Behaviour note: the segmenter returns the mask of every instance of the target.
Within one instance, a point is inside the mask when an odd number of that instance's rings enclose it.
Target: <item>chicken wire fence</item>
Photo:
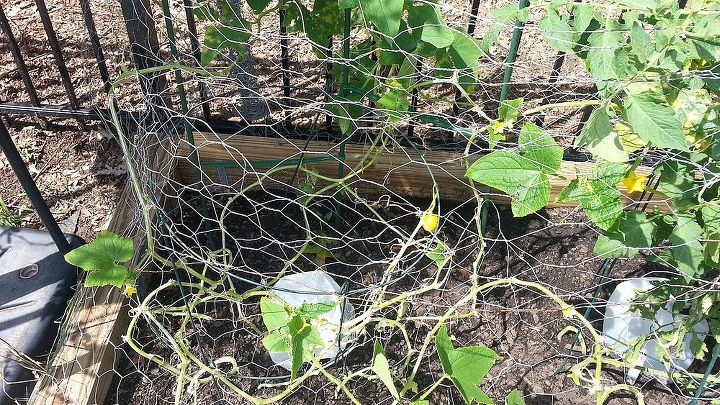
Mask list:
[[[575,204],[538,210],[533,201],[517,202],[538,186],[554,197],[581,172],[591,171],[598,145],[575,142],[579,135],[598,129],[596,112],[612,95],[606,83],[622,79],[595,75],[598,63],[611,63],[615,72],[637,61],[612,47],[641,38],[632,21],[653,34],[651,41],[669,41],[678,31],[639,17],[664,8],[676,14],[718,17],[718,7],[710,2],[619,1],[605,4],[420,1],[185,1],[177,3],[122,2],[135,66],[109,86],[108,111],[124,153],[137,205],[134,215],[143,230],[136,249],[145,252],[134,266],[139,282],[130,284],[130,325],[116,356],[107,403],[453,403],[524,400],[528,403],[591,403],[608,399],[622,403],[682,403],[714,397],[714,324],[700,330],[671,318],[670,326],[633,318],[629,322],[652,324],[650,338],[684,327],[679,339],[642,351],[644,341],[618,342],[601,333],[611,314],[621,316],[626,303],[608,300],[618,283],[643,277],[674,279],[687,272],[682,260],[657,253],[715,239],[707,233],[663,242],[662,246],[623,246],[641,253],[620,259],[595,244],[613,229],[603,221],[617,217],[613,204],[644,217],[682,211],[671,191],[657,192],[663,174],[691,162],[697,182],[675,184],[678,194],[703,193],[715,184],[714,160],[692,162],[689,154],[648,145],[635,127],[624,131],[622,114],[609,114],[608,121],[629,162],[619,173],[593,176],[593,187],[619,189],[614,197],[593,202],[574,195]],[[701,52],[699,57],[657,59],[654,63],[681,64],[665,81],[670,86],[694,80],[683,115],[700,114],[703,136],[686,142],[708,151],[715,145],[717,61]],[[511,164],[495,166],[505,184],[525,183],[523,191],[510,191],[513,203],[490,181],[474,178],[469,168],[492,153],[551,153],[564,158],[528,177]],[[668,287],[665,302],[694,302],[694,297],[714,297],[716,270]],[[684,342],[706,347],[688,368]],[[642,222],[622,234],[656,233]],[[587,31],[611,37],[605,42],[588,41]],[[683,317],[695,316],[681,305],[673,305]],[[703,317],[712,319],[713,298]]]

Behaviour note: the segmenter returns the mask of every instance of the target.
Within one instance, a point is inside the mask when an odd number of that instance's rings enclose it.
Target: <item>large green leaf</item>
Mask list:
[[[375,26],[379,31],[388,36],[393,37],[398,34],[403,10],[403,0],[360,0],[360,4],[364,14]]]
[[[376,341],[374,345],[374,352],[373,361],[371,369],[387,387],[393,397],[394,398],[399,401],[400,397],[393,380],[391,369],[383,348],[381,344]]]
[[[662,163],[657,171],[660,173],[657,189],[667,196],[672,198],[673,205],[677,207],[682,207],[696,203],[699,190],[696,186],[694,177],[691,169],[688,164],[679,162],[674,160],[670,160]]]
[[[88,272],[84,284],[86,287],[105,286],[112,286],[119,287],[132,282],[131,277],[132,273],[125,267],[120,265],[114,265],[110,267],[100,270]]]
[[[548,203],[551,189],[548,177],[538,163],[515,152],[509,151],[495,151],[475,161],[467,170],[466,176],[476,181],[509,194],[512,199],[511,208],[514,215],[518,217],[525,216],[542,208]]]
[[[121,236],[109,231],[101,231],[96,239],[67,253],[64,258],[68,263],[89,272],[85,282],[86,286],[99,286],[106,285],[121,286],[127,283],[132,274],[123,264],[133,258],[134,252],[133,239]]]
[[[613,227],[612,232],[620,236],[619,240],[626,246],[634,248],[648,248],[652,246],[653,236],[657,225],[652,220],[648,219],[646,213],[641,211],[630,211],[624,213],[617,222],[617,226]]]
[[[720,233],[720,206],[716,202],[712,203],[708,203],[701,208],[701,213],[703,224],[708,233]]]
[[[418,43],[414,37],[407,28],[405,21],[401,19],[401,32],[393,38],[381,37],[379,41],[380,51],[378,62],[383,65],[401,65],[407,60],[407,55],[412,54],[416,49]]]
[[[576,3],[573,9],[573,16],[572,25],[574,30],[579,33],[583,33],[587,29],[591,23],[596,12],[596,8],[593,4],[585,3]]]
[[[569,24],[567,17],[559,15],[555,8],[550,8],[541,19],[538,26],[541,30],[544,38],[550,46],[560,51],[571,53],[573,52],[573,47],[579,38],[579,36]]]
[[[590,73],[596,80],[596,85],[602,96],[607,94],[618,78],[615,68],[615,54],[617,49],[624,41],[622,33],[611,26],[601,31],[591,34],[588,38],[590,48],[587,50],[586,61],[587,67]]]
[[[263,322],[269,331],[272,331],[287,326],[290,316],[285,304],[277,298],[262,297],[260,301],[260,305]]]
[[[640,251],[636,248],[632,248],[628,247],[618,240],[601,234],[598,237],[594,246],[593,251],[599,258],[604,259],[608,258],[625,257],[632,258]]]
[[[694,216],[686,214],[678,215],[677,225],[670,235],[669,240],[673,246],[670,250],[673,258],[677,263],[678,270],[688,279],[692,278],[701,272],[701,264],[703,260],[703,245],[701,241],[703,238],[703,233],[702,229],[695,220]]]
[[[454,39],[448,51],[455,67],[461,69],[466,68],[471,70],[474,75],[476,75],[478,68],[478,60],[482,55],[482,51],[478,42],[466,33],[462,31],[453,31]]]
[[[418,5],[411,7],[408,12],[408,24],[412,30],[412,33],[415,38],[431,44],[437,48],[443,48],[449,46],[454,42],[455,38],[452,31],[447,26],[437,9],[437,6],[429,4]]]
[[[563,155],[563,149],[555,142],[553,138],[537,125],[527,122],[522,126],[518,140],[520,154],[536,163],[540,170],[547,174],[554,174],[560,167]]]
[[[686,142],[682,123],[674,116],[674,110],[652,92],[629,93],[626,98],[626,113],[628,121],[640,138],[658,147],[687,151],[688,147]]]
[[[594,111],[585,125],[575,143],[576,146],[584,146],[595,156],[611,162],[626,162],[629,158],[629,154],[625,149],[617,133],[613,130],[605,107],[603,106]]]
[[[298,314],[308,319],[316,319],[319,315],[327,313],[333,310],[340,302],[334,301],[336,302],[327,302],[307,303],[303,303],[298,309]]]
[[[514,215],[520,217],[534,212],[545,206],[549,201],[551,189],[548,175],[554,174],[560,166],[562,161],[563,151],[547,133],[533,123],[524,124],[519,137],[519,147],[518,152],[506,150],[494,151],[473,163],[466,171],[466,176],[476,181],[509,194],[512,199],[511,206]]]
[[[655,52],[655,47],[650,36],[638,22],[635,22],[631,28],[630,41],[633,53],[634,53],[640,62],[645,63],[650,55]]]
[[[84,270],[89,271],[101,270],[109,268],[117,264],[126,262],[133,257],[134,251],[133,240],[128,237],[122,237],[110,231],[101,231],[93,241],[75,249],[65,255],[65,261]]]
[[[588,218],[600,228],[607,231],[616,221],[622,213],[621,195],[616,186],[624,177],[627,166],[622,164],[614,163],[597,163],[592,167],[588,176],[572,180],[556,197],[557,202],[579,201]]]
[[[436,346],[444,372],[451,380],[463,396],[468,405],[475,401],[481,404],[494,404],[486,393],[477,386],[493,366],[497,356],[493,350],[483,346],[471,346],[454,348],[452,343],[447,333],[447,327],[443,324],[436,337]]]

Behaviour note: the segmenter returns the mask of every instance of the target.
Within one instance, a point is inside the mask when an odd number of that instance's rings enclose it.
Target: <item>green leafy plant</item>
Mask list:
[[[122,237],[109,231],[101,231],[93,241],[71,251],[65,255],[65,261],[86,271],[85,286],[89,287],[110,285],[118,287],[134,284],[135,272],[126,267],[125,263],[132,259],[135,251],[132,238]]]
[[[492,368],[498,356],[493,350],[484,346],[467,346],[455,348],[448,334],[447,326],[443,324],[439,329],[435,338],[436,350],[442,366],[443,374],[436,382],[411,403],[417,405],[429,404],[426,398],[446,380],[450,380],[463,397],[467,404],[494,404],[493,400],[477,386]],[[384,350],[379,342],[375,342],[373,360],[371,369],[388,389],[395,400],[401,402],[401,396],[395,385],[395,380]],[[506,398],[506,404],[525,405],[517,390],[513,390]],[[409,386],[414,385],[410,380],[404,385]]]
[[[551,193],[550,176],[556,173],[560,166],[562,160],[563,150],[547,133],[532,123],[525,123],[521,130],[519,138],[519,147],[515,150],[500,150],[494,151],[482,157],[473,163],[466,171],[466,176],[475,181],[502,191],[509,194],[512,199],[511,203],[513,214],[520,217],[525,216],[547,205]],[[512,176],[508,176],[508,172],[512,172]]]
[[[9,226],[18,226],[21,224],[23,217],[22,212],[14,209],[6,204],[2,198],[0,198],[0,225]]]
[[[476,401],[480,404],[491,404],[494,402],[478,387],[479,383],[491,369],[497,357],[495,352],[485,346],[470,346],[454,348],[451,340],[447,333],[447,327],[443,325],[436,338],[436,345],[444,373],[442,378],[451,380],[468,404]]]
[[[338,302],[305,303],[298,307],[292,307],[276,296],[261,298],[260,305],[263,322],[268,330],[268,335],[261,341],[269,352],[284,352],[289,353],[292,360],[291,371],[291,379],[296,379],[301,366],[304,361],[314,356],[314,350],[318,347],[323,347],[326,343],[321,336],[313,321],[318,321],[319,316],[331,311],[337,306]]]
[[[542,6],[545,10],[538,25],[546,42],[559,51],[575,54],[583,61],[598,90],[599,99],[566,103],[557,106],[594,106],[594,110],[574,145],[591,151],[596,161],[589,172],[572,179],[556,198],[558,202],[578,202],[590,220],[602,231],[594,250],[601,258],[633,257],[639,253],[676,271],[678,276],[637,297],[644,316],[654,319],[654,312],[667,303],[668,291],[682,302],[676,311],[688,314],[679,327],[660,335],[665,342],[681,342],[694,323],[708,318],[714,336],[718,336],[718,314],[720,309],[715,284],[720,268],[720,209],[720,183],[715,180],[718,175],[720,113],[717,76],[711,73],[720,59],[720,6],[717,2],[691,1],[682,11],[676,2],[656,0],[630,1],[617,0],[596,5],[561,0]],[[518,148],[493,151],[472,164],[465,173],[470,179],[510,194],[514,216],[525,216],[549,203],[549,179],[556,175],[562,152],[548,136],[526,123],[521,130]],[[627,194],[645,190],[668,199],[666,209],[657,205],[652,212],[623,211],[621,183]],[[637,174],[636,169],[651,149],[654,154],[666,157],[655,170],[656,186],[646,185],[647,177]],[[503,137],[508,108],[513,111],[521,107],[517,102],[502,105],[503,113],[487,130],[492,146]],[[696,357],[702,358],[708,349],[701,341],[691,345]],[[513,120],[521,119],[533,110],[511,116]],[[511,180],[504,177],[509,170],[513,173]],[[689,290],[695,291],[691,298],[684,295]]]
[[[321,58],[327,55],[328,38],[344,34],[346,23],[351,31],[362,29],[368,34],[367,39],[350,47],[348,64],[334,64],[330,70],[338,92],[330,97],[324,108],[336,116],[341,132],[347,134],[355,130],[355,122],[366,112],[360,100],[370,99],[392,124],[405,118],[410,108],[410,97],[413,91],[434,85],[435,81],[418,82],[415,74],[417,61],[425,57],[435,61],[434,75],[439,79],[470,90],[477,81],[479,59],[485,52],[481,44],[461,29],[449,27],[436,4],[426,2],[419,4],[402,0],[322,0],[311,2],[295,0],[281,0],[272,6],[270,0],[247,1],[255,16],[241,18],[227,0],[219,2],[202,1],[200,6],[194,10],[196,17],[210,24],[205,31],[201,62],[205,67],[226,49],[234,49],[239,57],[245,55],[248,42],[253,40],[249,32],[256,26],[259,31],[264,16],[279,10],[284,12],[283,24],[289,33],[304,33],[310,41],[314,52]],[[518,10],[516,5],[514,11],[507,11],[507,16],[515,16]],[[350,12],[350,18],[346,20],[346,11]]]

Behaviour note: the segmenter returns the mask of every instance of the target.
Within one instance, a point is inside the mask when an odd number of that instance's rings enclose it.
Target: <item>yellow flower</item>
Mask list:
[[[422,217],[422,225],[424,229],[428,232],[433,232],[438,228],[439,219],[437,215],[431,213],[425,212]]]
[[[492,131],[493,131],[498,134],[501,134],[505,132],[505,129],[510,127],[511,126],[511,122],[502,121],[498,121],[496,120],[492,122],[491,127]]]
[[[134,294],[136,294],[137,291],[135,287],[130,285],[127,285],[124,290],[123,293],[125,295],[129,297]]]
[[[628,193],[638,192],[642,191],[647,181],[647,176],[642,175],[638,175],[634,172],[636,171],[632,171],[623,179],[622,183],[626,188]]]

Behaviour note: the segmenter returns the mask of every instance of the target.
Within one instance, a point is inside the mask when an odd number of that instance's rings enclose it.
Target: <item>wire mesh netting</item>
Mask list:
[[[684,403],[716,397],[715,338],[718,332],[716,294],[718,251],[716,139],[720,7],[715,2],[621,1],[591,3],[367,0],[263,1],[222,0],[122,4],[132,46],[128,58],[136,65],[113,83],[108,104],[128,166],[136,223],[141,227],[131,279],[116,284],[130,295],[130,324],[117,351],[107,403],[399,403],[434,404],[524,400],[528,403]],[[633,297],[645,299],[635,314],[629,308]]]

